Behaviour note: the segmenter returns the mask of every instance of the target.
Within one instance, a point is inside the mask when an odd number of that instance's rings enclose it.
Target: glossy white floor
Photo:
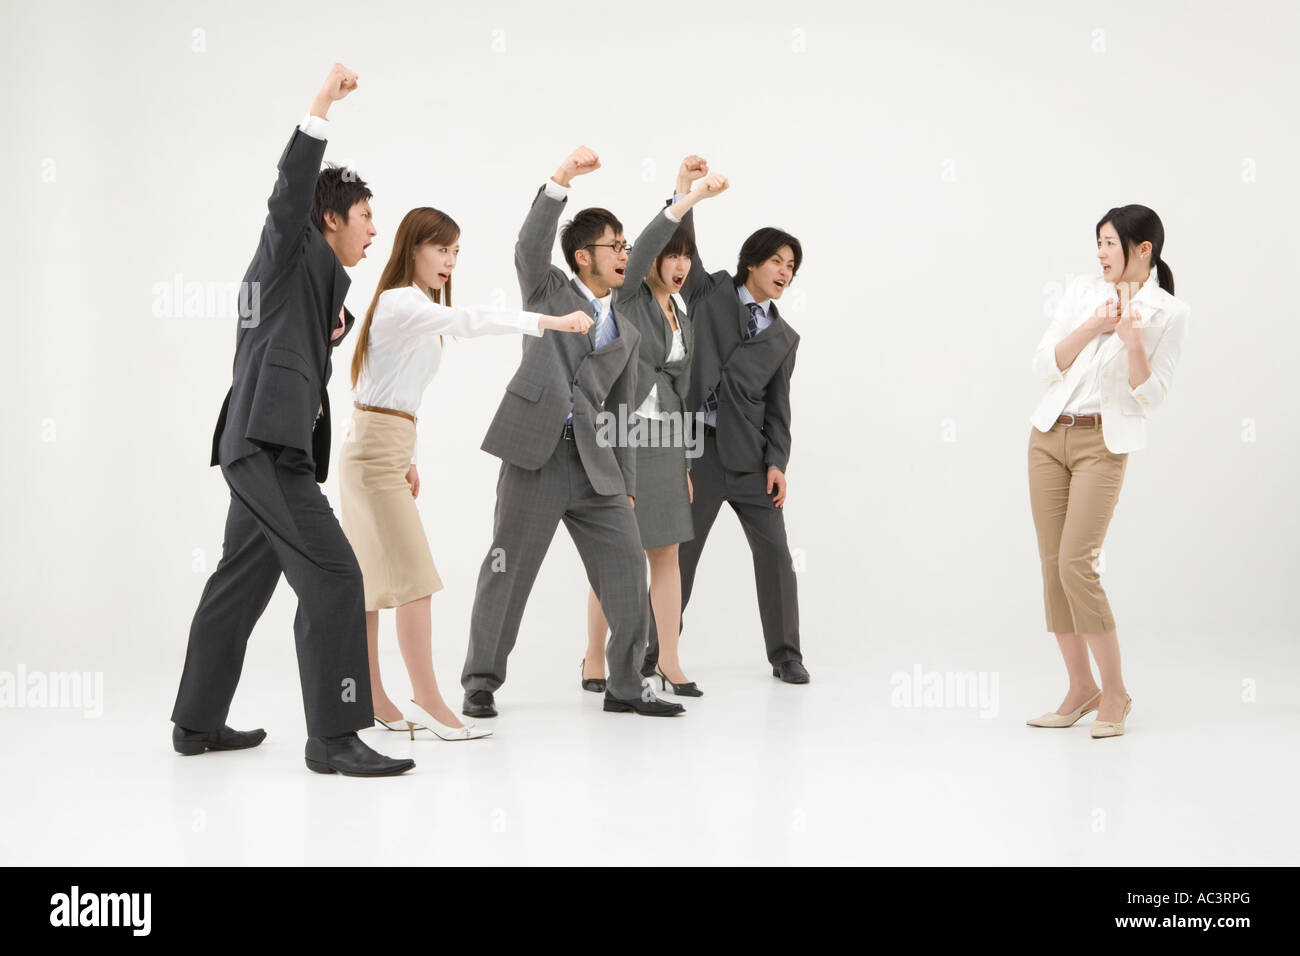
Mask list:
[[[1129,681],[1136,705],[1125,738],[1093,741],[1086,719],[1067,731],[1029,729],[1023,720],[1055,705],[1062,689],[1049,646],[1031,652],[1033,669],[989,671],[987,716],[949,696],[940,706],[906,706],[906,683],[892,675],[936,670],[914,642],[876,642],[852,662],[808,655],[814,684],[788,687],[770,677],[757,647],[743,665],[697,654],[692,675],[707,692],[682,718],[663,720],[601,713],[599,696],[578,689],[575,649],[520,645],[488,740],[453,744],[368,731],[365,738],[388,753],[414,755],[418,768],[403,778],[368,780],[311,774],[302,763],[302,721],[290,648],[265,641],[251,656],[230,723],[238,727],[266,726],[270,736],[254,751],[181,758],[169,749],[171,681],[105,694],[113,703],[98,720],[67,710],[1,709],[6,784],[0,792],[0,862],[7,864],[410,864],[673,863],[1040,864],[1294,864],[1300,861],[1294,798],[1300,709],[1294,693],[1297,655],[1291,647],[1256,656],[1254,670],[1207,639],[1188,642],[1175,662],[1132,661]],[[1257,680],[1256,702],[1243,701],[1242,680]],[[394,692],[401,670],[385,659]],[[458,690],[447,660],[447,690]]]

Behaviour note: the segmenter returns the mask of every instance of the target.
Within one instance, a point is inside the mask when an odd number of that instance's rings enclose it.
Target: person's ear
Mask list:
[[[1138,247],[1139,256],[1143,259],[1148,259],[1152,250],[1152,243],[1149,241],[1143,241]]]
[[[579,267],[586,266],[590,267],[590,255],[588,251],[584,249],[575,250],[574,256],[575,261]]]
[[[323,215],[323,220],[327,231],[338,231],[339,225],[337,213],[333,210],[326,210]]]

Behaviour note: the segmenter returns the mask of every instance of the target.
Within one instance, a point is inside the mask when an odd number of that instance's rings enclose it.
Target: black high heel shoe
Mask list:
[[[581,686],[584,691],[589,691],[603,694],[606,690],[607,679],[603,678],[589,678],[581,677]],[[580,664],[580,677],[585,666],[585,657]]]
[[[661,680],[661,690],[667,691],[671,687],[671,693],[678,696],[698,697],[702,697],[703,693],[697,686],[695,682],[675,684],[664,675],[662,671],[656,666],[655,673]]]

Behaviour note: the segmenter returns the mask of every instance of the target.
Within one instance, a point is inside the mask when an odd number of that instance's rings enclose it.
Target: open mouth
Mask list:
[[[450,273],[445,272],[441,272],[437,274],[442,283],[445,284],[450,278]]]
[[[679,289],[682,285],[684,281],[684,276],[674,276],[672,279],[673,284],[675,289]]]
[[[786,285],[785,279],[784,281],[779,279],[775,281],[775,286],[779,289],[783,290]]]
[[[621,276],[625,276],[625,269],[616,267],[614,270],[615,274]]]

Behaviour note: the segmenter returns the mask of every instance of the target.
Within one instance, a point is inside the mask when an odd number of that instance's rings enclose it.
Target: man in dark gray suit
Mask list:
[[[278,176],[258,246],[243,281],[257,307],[239,321],[232,382],[213,436],[211,465],[219,465],[231,491],[221,562],[208,580],[193,620],[184,668],[172,717],[174,749],[184,755],[257,746],[266,735],[262,730],[239,732],[224,725],[242,668],[247,641],[283,573],[300,600],[294,627],[308,735],[305,758],[315,772],[387,777],[413,768],[414,761],[385,758],[361,742],[355,731],[373,725],[361,573],[356,558],[318,484],[328,476],[330,417],[327,391],[333,346],[354,324],[343,302],[351,280],[343,267],[357,265],[374,235],[366,185],[346,170],[334,168],[321,172],[329,106],[356,88],[357,75],[336,63],[280,159]]]
[[[776,303],[797,273],[803,256],[799,240],[782,230],[766,226],[752,234],[741,247],[736,274],[706,272],[697,251],[683,292],[693,316],[695,339],[687,407],[696,411],[704,433],[700,457],[691,465],[693,538],[679,546],[683,611],[691,596],[696,569],[708,535],[723,502],[729,503],[740,521],[751,549],[765,649],[774,676],[793,684],[808,683],[809,675],[803,664],[800,643],[796,576],[787,542],[783,510],[787,488],[785,473],[791,450],[790,384],[799,337],[778,312]],[[654,620],[642,673],[653,673],[658,651]],[[693,231],[693,213],[687,212],[682,221]]]
[[[604,703],[604,710],[668,717],[685,711],[681,705],[659,700],[640,679],[649,619],[645,558],[632,508],[635,495],[635,454],[620,435],[608,441],[607,415],[624,422],[633,415],[638,334],[632,323],[619,321],[611,306],[612,290],[623,285],[628,249],[620,222],[605,209],[582,209],[563,230],[562,245],[573,279],[551,264],[551,254],[571,178],[599,169],[599,159],[583,146],[571,154],[537,194],[519,235],[514,258],[525,309],[554,315],[583,310],[595,320],[587,335],[545,333],[541,338],[525,337],[522,357],[481,447],[501,459],[492,545],[481,567],[472,615],[469,647],[461,681],[466,691],[462,712],[471,717],[496,717],[494,692],[501,686],[531,588],[560,520],[567,526],[612,629],[606,652],[610,673]],[[677,227],[669,218],[660,217],[668,234]]]

